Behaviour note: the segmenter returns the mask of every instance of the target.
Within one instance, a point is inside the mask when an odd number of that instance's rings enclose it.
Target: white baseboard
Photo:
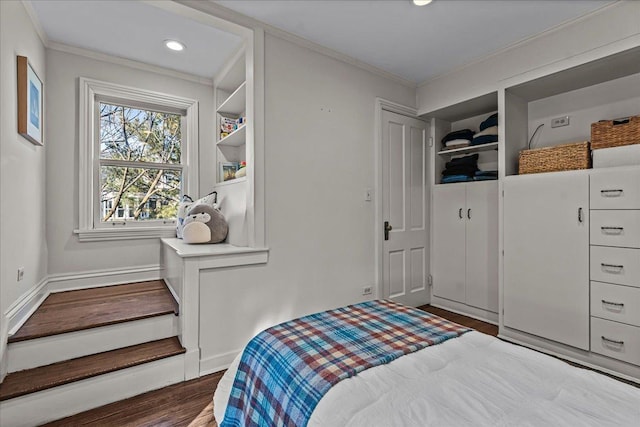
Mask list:
[[[8,331],[9,335],[14,334],[19,328],[35,311],[49,294],[47,277],[46,276],[32,288],[26,292],[11,305],[5,313],[5,315],[8,321]]]
[[[39,425],[134,396],[180,382],[184,380],[183,369],[184,359],[183,354],[167,358],[68,384],[0,402],[0,412],[2,416],[2,425],[17,427]]]
[[[200,360],[200,376],[202,376],[221,371],[226,370],[235,358],[243,349],[239,349],[233,351],[216,355]]]
[[[131,268],[121,269],[107,269],[90,271],[71,274],[48,275],[48,289],[50,293],[107,286],[125,283],[130,283],[161,279],[161,272],[159,264],[155,264]]]
[[[9,373],[33,368],[80,357],[172,337],[178,335],[178,317],[173,314],[167,314],[162,316],[158,316],[117,324],[23,341],[15,342],[8,345],[7,352],[7,368]]]

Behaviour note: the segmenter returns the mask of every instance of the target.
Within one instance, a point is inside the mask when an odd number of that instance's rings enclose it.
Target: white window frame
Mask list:
[[[184,115],[182,121],[182,194],[198,195],[198,101],[166,94],[80,77],[79,122],[79,226],[75,231],[80,241],[116,240],[148,238],[170,237],[175,235],[175,221],[165,221],[161,226],[156,220],[151,223],[135,222],[100,223],[100,199],[99,195],[100,183],[99,171],[100,167],[100,151],[98,111],[100,102],[178,113]]]

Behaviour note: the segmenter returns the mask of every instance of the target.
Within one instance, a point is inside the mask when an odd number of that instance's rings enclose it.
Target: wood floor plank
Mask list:
[[[455,313],[436,307],[429,305],[417,307],[422,310],[436,315],[442,317],[451,321],[489,335],[496,336],[498,335],[498,326],[483,321],[459,314]]]
[[[149,427],[153,426],[194,427],[214,426],[212,400],[215,389],[224,371],[182,383],[173,385],[101,407],[70,417],[47,424],[46,427],[91,426],[124,426]]]
[[[173,313],[177,313],[177,304],[163,280],[150,281],[56,293],[49,295],[43,303],[19,330],[9,339],[9,343],[87,329]]]
[[[185,352],[177,337],[173,337],[124,348],[87,356],[31,369],[8,374],[0,386],[0,401],[6,400],[68,383],[135,366],[145,363],[177,355]]]

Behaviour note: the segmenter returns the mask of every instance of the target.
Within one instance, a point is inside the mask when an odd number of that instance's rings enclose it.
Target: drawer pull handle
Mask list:
[[[605,234],[621,234],[624,229],[623,227],[616,227],[606,226],[602,226],[601,229]]]
[[[612,189],[608,190],[601,190],[601,195],[604,197],[618,197],[622,195],[623,191],[622,189]]]
[[[618,307],[624,307],[624,303],[620,303],[612,302],[604,300],[601,300],[602,303],[606,305],[610,305]]]
[[[583,223],[584,219],[583,218],[583,208],[581,207],[579,208],[578,209],[578,219],[579,223]]]
[[[622,265],[616,265],[604,263],[601,263],[602,268],[605,269],[614,269],[621,270],[625,267]]]
[[[463,210],[464,209],[460,208],[458,214],[459,218],[462,219],[463,217]]]
[[[624,345],[624,341],[619,341],[610,339],[605,337],[606,336],[601,336],[602,340],[608,343],[610,343],[621,346]]]

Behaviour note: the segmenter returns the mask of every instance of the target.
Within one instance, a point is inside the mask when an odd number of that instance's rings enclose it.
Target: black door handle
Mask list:
[[[393,230],[392,229],[392,227],[389,223],[389,221],[385,221],[384,224],[384,241],[389,240],[389,231]]]

